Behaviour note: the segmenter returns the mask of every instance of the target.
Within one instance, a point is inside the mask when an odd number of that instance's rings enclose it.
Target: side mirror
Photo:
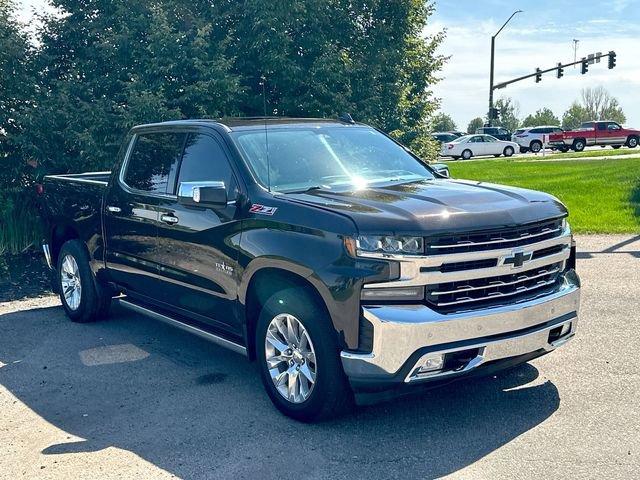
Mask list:
[[[437,173],[446,178],[450,178],[450,173],[449,169],[447,165],[442,163],[435,163],[437,164],[432,164],[430,165],[433,170]]]
[[[204,206],[214,208],[219,208],[226,207],[228,202],[226,187],[223,181],[211,181],[209,182],[184,182],[180,183],[178,191],[178,200],[181,204],[193,206]]]

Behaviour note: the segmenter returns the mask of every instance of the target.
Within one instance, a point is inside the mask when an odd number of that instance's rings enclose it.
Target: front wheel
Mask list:
[[[256,354],[263,384],[272,402],[282,413],[299,421],[310,422],[334,417],[348,409],[353,403],[353,395],[341,365],[340,350],[332,323],[322,306],[302,288],[290,288],[277,293],[267,300],[260,313],[256,330]]]
[[[107,314],[111,298],[102,286],[97,283],[89,265],[89,256],[83,243],[78,240],[69,240],[62,245],[58,256],[57,285],[61,301],[67,315],[72,321],[84,323],[94,321]]]
[[[514,148],[509,146],[506,146],[503,152],[505,157],[511,157],[514,153]]]

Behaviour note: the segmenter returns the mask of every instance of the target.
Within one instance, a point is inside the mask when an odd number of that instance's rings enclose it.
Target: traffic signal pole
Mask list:
[[[488,126],[492,126],[492,121],[494,117],[493,112],[494,112],[493,101],[493,91],[495,90],[494,83],[494,74],[495,52],[495,39],[504,28],[515,15],[523,12],[520,10],[515,10],[512,14],[505,22],[499,30],[491,38],[491,48],[490,71],[490,80],[489,103]]]
[[[542,74],[556,71],[560,72],[558,78],[562,76],[563,69],[567,67],[580,64],[582,67],[582,74],[587,73],[589,62],[598,60],[605,57],[609,57],[609,67],[610,69],[615,67],[616,52],[610,51],[609,53],[605,54],[596,55],[590,58],[585,57],[577,61],[565,64],[560,63],[556,66],[545,70],[541,70],[537,69],[534,73],[526,75],[495,85],[494,86],[492,81],[492,86],[495,90],[504,88],[509,85],[527,79],[536,77],[537,81],[536,82],[540,81]],[[494,98],[492,94],[490,98]]]

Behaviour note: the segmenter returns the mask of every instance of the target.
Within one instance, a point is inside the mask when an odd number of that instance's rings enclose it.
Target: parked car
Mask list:
[[[544,146],[544,148],[550,147],[549,142],[548,144],[550,134],[555,133],[562,133],[563,129],[558,126],[540,126],[536,127],[530,127],[517,129],[512,136],[512,141],[516,142],[519,145],[521,154],[529,151],[536,153],[540,152]],[[561,149],[566,151],[569,147],[562,147]]]
[[[462,158],[466,160],[474,156],[491,155],[498,157],[502,155],[510,158],[519,148],[518,144],[514,142],[499,140],[490,135],[467,135],[442,145],[440,155],[452,157],[455,160]]]
[[[611,145],[615,149],[625,145],[631,148],[635,148],[640,140],[640,130],[622,127],[619,123],[611,121],[591,121],[583,123],[579,129],[566,131],[559,133],[554,133],[550,135],[549,144],[560,149],[572,149],[576,151],[582,151],[587,146],[592,146],[596,145],[603,146]]]
[[[468,134],[466,132],[458,131],[450,131],[446,133],[449,133],[455,135],[456,137],[460,137]]]
[[[440,143],[445,143],[454,140],[460,136],[450,132],[435,132],[431,134],[432,138]]]
[[[564,205],[550,195],[525,189],[448,179],[379,130],[349,120],[247,119],[175,121],[135,127],[126,137],[110,172],[46,176],[40,190],[46,239],[43,248],[67,317],[76,322],[90,322],[106,315],[111,302],[195,334],[257,362],[260,377],[271,401],[282,413],[306,422],[329,417],[347,409],[354,401],[368,403],[390,395],[510,367],[551,352],[571,339],[576,331],[580,283],[575,271],[575,248]]]
[[[476,134],[485,134],[490,135],[500,140],[511,141],[512,135],[510,131],[502,127],[483,127],[476,129]]]

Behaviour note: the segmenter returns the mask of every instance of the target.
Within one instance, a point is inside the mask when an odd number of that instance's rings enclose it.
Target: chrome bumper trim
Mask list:
[[[347,376],[360,379],[381,379],[394,377],[414,353],[425,347],[436,347],[429,351],[437,351],[437,346],[462,342],[473,343],[474,338],[481,344],[484,338],[497,336],[507,336],[511,333],[534,328],[560,318],[578,316],[580,290],[578,277],[573,271],[563,277],[563,284],[553,293],[524,302],[510,304],[497,307],[447,314],[441,314],[424,305],[384,305],[363,307],[363,317],[373,325],[373,347],[371,353],[361,353],[342,350],[341,355],[343,367]],[[572,334],[575,330],[578,318],[572,318]]]

